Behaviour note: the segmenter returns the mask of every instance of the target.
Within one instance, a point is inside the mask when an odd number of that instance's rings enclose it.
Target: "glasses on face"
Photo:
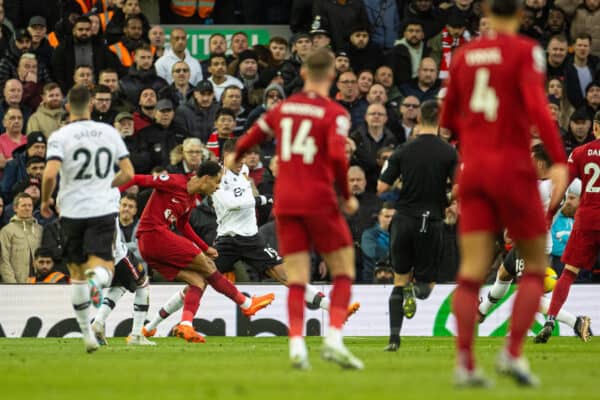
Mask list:
[[[420,106],[417,104],[413,104],[407,103],[409,104],[402,104],[403,107],[416,109],[417,108]]]
[[[345,81],[340,81],[341,84],[355,84],[358,82],[355,80],[343,80]]]
[[[175,73],[185,73],[189,72],[189,69],[181,68],[179,68],[174,70]]]

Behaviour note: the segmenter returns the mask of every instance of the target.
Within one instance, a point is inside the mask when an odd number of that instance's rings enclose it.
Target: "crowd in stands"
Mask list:
[[[242,1],[148,0],[0,0],[0,224],[0,282],[65,282],[68,273],[60,258],[61,237],[57,219],[46,220],[39,215],[40,188],[47,138],[69,119],[64,106],[66,93],[75,84],[87,85],[93,93],[92,119],[112,125],[122,134],[137,173],[190,173],[205,159],[220,159],[224,143],[243,134],[261,114],[302,88],[300,67],[313,48],[328,47],[335,53],[337,77],[330,96],[347,109],[353,122],[346,152],[351,165],[348,174],[350,190],[360,201],[359,213],[348,218],[357,251],[357,278],[360,283],[391,282],[388,227],[394,212],[397,190],[378,198],[375,192],[379,172],[395,148],[412,139],[422,101],[442,98],[454,50],[488,31],[490,23],[481,16],[481,0],[246,0]],[[600,107],[600,0],[525,0],[527,8],[520,32],[538,41],[546,51],[548,106],[561,132],[567,153],[592,139],[592,118]],[[246,159],[254,184],[261,194],[271,196],[276,173],[273,141],[253,149]],[[123,193],[120,205],[120,224],[129,247],[137,252],[135,234],[137,222],[151,192],[144,188],[132,187]],[[444,259],[438,282],[453,281],[458,265],[456,238],[457,211],[455,202],[446,209]],[[188,24],[204,25],[241,24],[240,31],[233,34],[212,33],[207,43],[209,56],[198,60],[189,50]],[[216,217],[209,197],[192,212],[192,227],[210,244],[216,234]],[[242,24],[287,24],[292,34],[288,37],[271,36],[267,42],[251,46]],[[577,204],[574,198],[559,215],[560,233],[554,236],[558,253]],[[271,247],[277,247],[270,210],[259,209],[257,219]],[[321,259],[315,254],[313,279],[326,279]],[[441,137],[458,146],[450,132],[440,131]],[[168,42],[162,25],[172,24]],[[239,277],[246,273],[244,266],[238,266]]]

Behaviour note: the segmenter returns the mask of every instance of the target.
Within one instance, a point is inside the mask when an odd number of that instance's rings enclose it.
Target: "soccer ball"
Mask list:
[[[544,282],[544,292],[547,293],[552,292],[556,284],[556,282],[558,278],[556,271],[552,268],[551,267],[547,267],[545,271]]]

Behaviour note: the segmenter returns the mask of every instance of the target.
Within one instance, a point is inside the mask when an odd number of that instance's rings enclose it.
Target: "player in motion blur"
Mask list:
[[[582,192],[580,204],[575,216],[574,226],[561,259],[565,266],[553,292],[544,328],[536,336],[536,342],[544,343],[548,341],[551,336],[558,315],[569,294],[570,287],[581,269],[591,270],[596,260],[600,246],[600,233],[598,229],[600,225],[600,183],[598,179],[600,175],[600,113],[595,113],[593,125],[593,133],[596,140],[575,149],[569,156],[568,165],[570,179],[580,178],[582,182]]]
[[[220,165],[211,161],[207,161],[200,165],[195,175],[190,178],[182,174],[136,175],[132,181],[140,186],[155,188],[145,208],[140,221],[137,234],[140,253],[149,266],[157,270],[169,281],[178,280],[188,284],[184,291],[173,296],[183,299],[183,310],[181,322],[173,329],[174,335],[194,343],[206,342],[204,337],[193,329],[192,322],[199,307],[200,300],[207,284],[228,297],[241,307],[244,314],[250,316],[270,304],[275,296],[271,293],[263,296],[247,297],[243,294],[219,272],[211,258],[216,258],[217,254],[216,250],[205,243],[193,230],[189,222],[189,217],[198,196],[209,196],[218,188],[222,173]],[[143,327],[144,336],[152,336],[155,332]],[[183,235],[175,234],[174,229]]]
[[[330,324],[321,352],[323,358],[347,368],[362,369],[364,364],[345,347],[341,330],[347,315],[354,275],[354,253],[349,229],[339,209],[337,196],[333,186],[334,181],[341,196],[341,210],[349,214],[355,213],[359,203],[349,192],[346,175],[347,163],[344,152],[350,121],[348,113],[339,105],[327,97],[335,74],[333,57],[330,51],[321,48],[309,55],[302,66],[301,74],[305,82],[303,91],[290,97],[262,116],[257,122],[237,143],[237,152],[226,159],[226,166],[231,170],[250,148],[271,136],[275,136],[279,158],[274,207],[278,239],[289,284],[288,304],[290,357],[293,367],[301,369],[309,368],[308,354],[303,336],[305,289],[309,279],[310,261],[310,250],[313,246],[323,257],[334,279],[329,312]]]
[[[474,332],[477,319],[479,290],[491,263],[496,235],[503,227],[507,228],[525,262],[525,268],[515,297],[511,321],[511,329],[506,345],[499,354],[496,365],[499,372],[508,374],[521,385],[534,386],[540,382],[531,372],[527,360],[522,354],[522,346],[528,330],[532,323],[544,290],[543,281],[547,260],[544,249],[546,245],[546,218],[538,191],[536,173],[530,156],[531,126],[535,125],[553,163],[549,173],[552,183],[552,195],[549,209],[555,211],[567,186],[568,174],[566,159],[557,129],[547,109],[544,88],[546,62],[543,50],[533,41],[517,35],[522,9],[521,0],[487,0],[483,5],[492,26],[492,32],[487,36],[461,47],[453,57],[445,102],[440,125],[458,135],[462,163],[458,177],[458,193],[461,219],[459,244],[461,253],[461,264],[452,306],[457,322],[457,365],[455,371],[455,383],[459,386],[487,386],[489,381],[480,370],[476,369],[473,351]],[[509,191],[501,182],[511,182]]]
[[[46,219],[51,216],[51,196],[54,190],[58,173],[61,178],[58,196],[62,232],[65,238],[64,255],[71,275],[72,291],[72,302],[78,324],[81,330],[86,351],[92,352],[98,349],[98,343],[92,332],[89,317],[89,307],[92,302],[99,308],[102,300],[101,289],[110,286],[114,269],[112,249],[116,226],[115,220],[119,205],[114,201],[114,188],[129,181],[134,173],[127,149],[118,131],[109,125],[90,120],[91,98],[89,90],[83,86],[75,86],[69,91],[67,106],[70,123],[52,134],[48,142],[47,163],[43,176],[41,212]],[[120,172],[115,173],[116,164]]]

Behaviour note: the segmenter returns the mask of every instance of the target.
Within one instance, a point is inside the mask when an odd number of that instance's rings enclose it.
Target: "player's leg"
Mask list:
[[[404,306],[404,295],[412,279],[412,273],[408,273],[402,274],[394,273],[394,285],[388,301],[389,313],[389,323],[390,333],[388,345],[383,350],[393,352],[397,351],[400,345],[400,333],[405,315]]]
[[[146,337],[150,337],[156,335],[156,329],[160,323],[166,319],[172,314],[180,310],[183,306],[184,299],[188,288],[186,285],[183,289],[179,290],[170,297],[164,305],[160,308],[158,312],[155,316],[147,325],[142,328],[142,334]]]
[[[193,329],[193,320],[199,307],[201,298],[206,287],[206,282],[202,275],[196,271],[185,269],[179,271],[176,277],[177,280],[187,283],[188,285],[183,302],[183,310],[180,323],[173,329],[173,334],[189,342],[196,343],[205,343],[205,338]]]
[[[109,215],[87,220],[87,228],[83,236],[84,251],[88,256],[86,264],[86,275],[89,280],[92,292],[92,300],[98,308],[101,304],[96,304],[94,298],[95,291],[99,290],[99,298],[102,294],[100,290],[110,287],[113,277],[114,272],[113,245],[116,235],[115,229],[116,229],[115,221],[116,215]]]
[[[582,341],[587,342],[591,336],[591,319],[587,316],[577,316],[561,308],[561,309],[556,316],[555,320],[563,323],[572,328],[576,336],[578,336]],[[544,296],[541,298],[539,312],[543,314],[547,314],[550,304],[550,299]],[[539,334],[534,339],[534,343],[546,343],[538,339]]]
[[[501,264],[498,270],[495,281],[485,297],[484,297],[479,305],[478,314],[479,312],[478,320],[481,324],[493,306],[505,296],[508,291],[513,280],[513,276],[507,271],[503,264]]]
[[[134,295],[133,312],[133,322],[131,334],[127,337],[127,344],[132,345],[156,345],[156,343],[147,340],[143,333],[143,329],[149,306],[149,279],[145,274],[138,280]]]
[[[93,332],[97,340],[100,345],[108,345],[105,331],[105,323],[108,316],[115,308],[116,304],[126,291],[122,286],[115,286],[110,288],[104,293],[102,305],[98,311],[91,326]]]

